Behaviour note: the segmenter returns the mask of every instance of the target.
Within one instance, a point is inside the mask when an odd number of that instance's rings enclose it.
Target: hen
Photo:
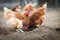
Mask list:
[[[9,9],[8,8],[4,7],[4,14],[8,20],[7,20],[7,23],[9,23],[15,25],[16,28],[23,28],[23,27],[27,27],[28,28],[28,25],[29,27],[33,27],[33,26],[39,27],[42,23],[44,19],[44,16],[46,11],[46,6],[47,6],[47,3],[43,4],[41,7],[35,10],[33,10],[36,7],[31,5],[30,6],[25,6],[24,11],[22,12],[22,14],[19,13],[17,12],[14,12]],[[29,12],[29,16],[27,16]],[[30,12],[31,10],[32,12]],[[32,10],[33,10],[33,11]]]
[[[31,19],[30,24],[30,25],[34,25],[32,26],[36,25],[34,26],[39,27],[42,23],[43,22],[46,10],[47,3],[46,3],[41,6],[41,7],[34,11],[30,17],[30,21]]]

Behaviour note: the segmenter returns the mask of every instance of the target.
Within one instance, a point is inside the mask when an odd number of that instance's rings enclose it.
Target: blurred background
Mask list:
[[[56,8],[60,7],[60,0],[0,0],[0,11],[4,6],[7,7],[12,8],[17,5],[20,4],[23,8],[24,6],[25,5],[29,3],[37,4],[37,6],[38,6],[43,3],[46,2],[48,3],[48,7],[51,7]]]

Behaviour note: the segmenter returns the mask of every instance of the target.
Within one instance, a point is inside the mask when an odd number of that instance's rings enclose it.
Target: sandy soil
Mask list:
[[[6,19],[4,19],[4,17],[3,12],[0,12],[0,40],[60,40],[60,9],[55,9],[49,8],[48,7],[47,12],[45,16],[45,19],[43,23],[40,28],[37,28],[31,31],[23,32],[24,33],[20,32],[16,32],[12,31],[12,30],[9,26],[7,30],[6,21],[5,23]]]

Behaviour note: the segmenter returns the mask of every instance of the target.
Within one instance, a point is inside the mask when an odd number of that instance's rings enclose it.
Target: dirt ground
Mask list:
[[[60,8],[55,9],[57,8],[47,8],[47,13],[46,11],[45,19],[43,23],[40,27],[41,28],[37,28],[31,31],[23,32],[24,33],[20,32],[13,32],[11,28],[9,26],[7,30],[6,21],[5,23],[6,19],[4,19],[3,11],[0,12],[0,40],[60,40]],[[9,28],[10,28],[10,29],[9,30]]]

